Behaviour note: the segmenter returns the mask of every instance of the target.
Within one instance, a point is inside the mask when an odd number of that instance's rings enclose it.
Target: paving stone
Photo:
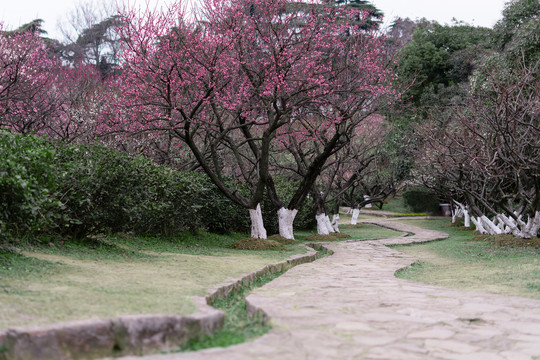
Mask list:
[[[503,357],[496,353],[490,352],[474,352],[476,353],[468,354],[457,354],[452,356],[452,360],[504,360],[504,357]]]
[[[420,331],[414,332],[408,335],[407,337],[409,338],[432,339],[448,339],[455,335],[455,331],[448,329],[438,327],[440,328],[432,328],[424,331]]]
[[[531,356],[527,355],[523,353],[512,351],[504,351],[499,354],[506,360],[531,360]]]
[[[481,349],[477,346],[466,343],[465,342],[448,340],[430,339],[425,340],[425,345],[427,349],[437,351],[448,351],[452,353],[460,353],[460,354],[476,352]]]

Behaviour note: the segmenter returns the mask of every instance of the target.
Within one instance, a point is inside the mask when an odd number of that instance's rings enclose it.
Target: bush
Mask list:
[[[415,213],[429,213],[435,215],[439,213],[439,200],[436,194],[425,188],[414,188],[404,192],[403,198],[405,205],[410,207]]]
[[[62,204],[56,200],[53,194],[55,179],[53,165],[56,153],[54,149],[47,141],[32,137],[24,137],[0,130],[0,186],[0,233],[5,234],[9,232],[17,234],[32,231],[41,231],[54,223]]]
[[[171,235],[183,231],[205,230],[216,233],[226,233],[231,231],[246,232],[250,228],[249,212],[223,196],[206,175],[194,172],[180,172],[164,166],[160,166],[143,157],[132,157],[101,146],[68,145],[64,143],[0,131],[0,156],[3,160],[0,164],[0,234],[9,234],[17,236],[42,233],[57,234],[77,238],[104,232],[131,232],[148,235]],[[315,211],[312,200],[308,199],[295,218],[295,229],[303,230],[315,228]],[[278,233],[277,210],[266,196],[262,203],[264,222],[269,235]],[[290,199],[293,195],[297,184],[284,178],[275,178],[275,185],[281,198]]]
[[[78,237],[104,232],[131,231],[140,234],[171,234],[182,231],[203,229],[212,232],[224,233],[232,230],[243,231],[249,228],[247,211],[239,207],[223,196],[205,175],[193,172],[178,172],[164,166],[159,166],[142,157],[132,157],[101,146],[67,145],[30,136],[23,136],[2,131],[0,135],[0,158],[5,159],[0,165],[0,233],[15,235],[42,233],[52,233]]]

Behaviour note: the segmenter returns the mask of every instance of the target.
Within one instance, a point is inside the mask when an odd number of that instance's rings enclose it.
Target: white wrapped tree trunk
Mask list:
[[[480,219],[481,218],[478,218],[472,217],[471,220],[476,227],[476,231],[480,232],[482,234],[486,234],[488,233],[485,228],[484,228]]]
[[[337,233],[341,232],[339,230],[338,221],[339,223],[339,214],[334,214],[332,219],[332,223],[331,224],[335,232]]]
[[[316,215],[317,227],[317,233],[320,235],[329,235],[329,233],[328,229],[326,225],[326,214],[322,213]]]
[[[502,234],[502,230],[491,220],[487,217],[487,216],[483,215],[479,218],[482,223],[485,229],[489,234],[493,235],[497,235]]]
[[[369,203],[365,205],[365,208],[368,209],[372,208],[372,204],[370,203]],[[371,196],[367,195],[362,196],[365,198],[363,199],[367,201],[370,200],[370,197]]]
[[[460,207],[455,207],[455,205],[452,209],[452,223],[455,223],[458,217],[462,217],[463,215],[463,209],[460,205]],[[456,202],[457,204],[462,205],[460,204]]]
[[[358,220],[358,218],[360,211],[358,208],[354,208],[353,211],[352,215],[351,222],[352,225],[356,225]]]
[[[519,216],[517,223],[513,218],[508,217],[503,214],[499,214],[498,217],[507,227],[509,231],[515,236],[521,238],[528,238],[535,237],[540,229],[540,212],[536,210],[534,219],[529,218],[527,223],[524,223]]]
[[[278,213],[279,234],[284,237],[288,239],[294,239],[293,230],[293,225],[294,219],[298,211],[297,209],[290,210],[285,208],[280,208],[277,213]]]
[[[540,211],[536,211],[535,214],[535,216],[532,222],[531,227],[531,233],[532,237],[538,236],[537,235],[540,230]]]
[[[466,208],[463,210],[464,216],[464,225],[465,227],[469,227],[471,226],[470,223],[471,218],[469,213],[467,209]]]
[[[335,233],[335,231],[330,220],[330,219],[328,215],[325,215],[325,225],[327,228],[329,233]]]
[[[323,213],[321,214],[316,215],[317,227],[317,231],[319,235],[327,235],[331,233],[334,233],[335,231],[330,221],[329,216]]]
[[[470,215],[467,208],[468,207],[463,204],[459,203],[459,202],[454,200],[455,205],[457,205],[453,213],[452,221],[454,224],[455,220],[455,217],[464,217],[464,226],[466,227],[470,227]]]
[[[261,208],[259,203],[255,209],[249,209],[250,216],[251,220],[251,237],[254,238],[267,239],[267,233],[264,227]]]

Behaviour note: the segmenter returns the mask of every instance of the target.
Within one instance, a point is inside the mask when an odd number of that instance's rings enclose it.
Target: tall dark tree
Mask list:
[[[437,94],[443,89],[467,82],[469,77],[484,54],[489,53],[491,46],[490,37],[492,33],[491,29],[460,24],[452,26],[428,23],[418,26],[414,33],[412,41],[401,51],[397,68],[397,72],[404,81],[413,83],[405,95],[406,101],[410,101],[416,106],[426,105],[427,96],[433,98],[432,93]]]
[[[342,7],[347,7],[359,11],[355,17],[348,19],[348,22],[357,29],[366,30],[372,30],[377,29],[380,25],[384,16],[381,10],[377,8],[368,0],[324,0],[323,3],[327,5],[334,5]],[[361,16],[366,12],[368,16]]]
[[[370,1],[364,0],[329,0],[339,6],[343,6],[351,8],[368,14],[367,18],[362,18],[358,17],[351,20],[352,24],[357,27],[364,30],[370,30],[378,28],[380,25],[384,16],[382,11],[373,5]]]
[[[494,28],[494,36],[493,38],[499,51],[504,51],[505,49],[516,35],[528,27],[529,25],[540,17],[540,2],[537,0],[512,0],[506,4],[505,8],[503,11],[503,18],[497,22]],[[538,32],[536,32],[536,36],[532,35],[538,42]]]
[[[91,0],[84,2],[79,2],[73,12],[68,14],[65,21],[59,24],[63,37],[62,58],[73,65],[86,64],[92,64],[106,78],[118,64],[118,56],[120,40],[117,31],[119,24],[119,17],[115,15],[116,7],[112,1],[104,0],[100,2],[97,0]]]

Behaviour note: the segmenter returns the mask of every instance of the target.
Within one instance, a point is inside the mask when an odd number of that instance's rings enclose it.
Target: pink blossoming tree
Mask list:
[[[21,33],[17,32],[11,33],[3,32],[0,25],[0,126],[16,132],[26,134],[40,131],[56,116],[59,102],[59,98],[53,92],[59,61],[48,56],[48,50],[37,32],[28,31]]]
[[[278,149],[282,149],[291,134],[310,141],[322,150],[321,154],[313,157],[301,186],[288,206],[280,206],[280,234],[291,239],[294,215],[310,190],[326,159],[348,142],[348,136],[365,116],[373,110],[379,99],[395,96],[390,85],[390,74],[385,70],[377,37],[364,33],[352,33],[345,22],[339,20],[353,11],[335,7],[309,6],[298,1],[272,0],[205,0],[199,17],[187,14],[181,3],[177,3],[165,12],[133,11],[123,15],[124,24],[121,30],[126,45],[123,51],[124,75],[119,81],[122,91],[122,107],[115,112],[120,115],[106,123],[109,129],[117,132],[166,134],[173,137],[190,149],[200,166],[227,197],[249,210],[252,222],[252,238],[267,238],[259,206],[266,186],[275,203],[281,204],[273,188],[271,178],[271,157]]]

